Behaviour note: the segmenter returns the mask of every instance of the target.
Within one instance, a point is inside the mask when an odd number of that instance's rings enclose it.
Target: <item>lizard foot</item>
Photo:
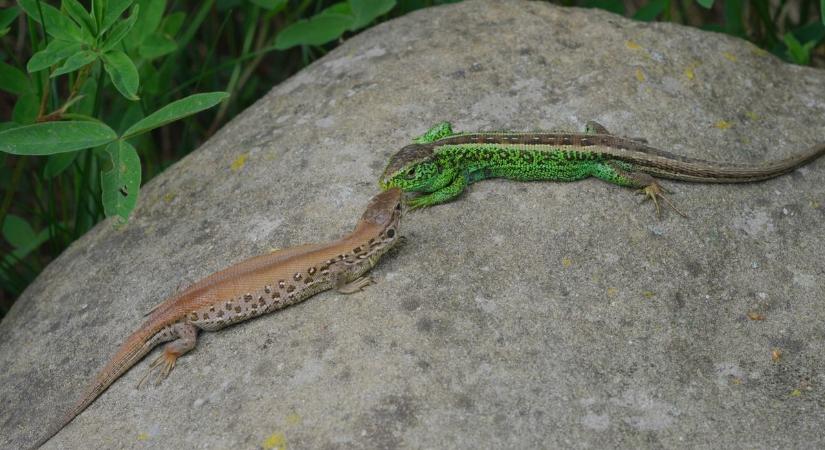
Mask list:
[[[430,204],[426,195],[416,197],[405,200],[409,211],[420,210],[418,209],[424,208],[430,206]]]
[[[688,216],[683,213],[678,209],[674,205],[665,194],[668,193],[659,183],[654,180],[647,185],[640,189],[638,193],[645,195],[648,199],[652,200],[655,206],[657,217],[661,217],[658,199],[662,199],[669,207],[682,217],[687,218]]]
[[[180,355],[176,353],[164,350],[162,354],[151,363],[146,373],[138,383],[137,388],[141,387],[145,381],[152,377],[154,372],[154,385],[159,385],[162,380],[166,379],[171,371],[175,367],[177,359]]]
[[[339,293],[348,294],[359,292],[374,282],[371,276],[362,276],[348,283],[347,283],[335,288]]]

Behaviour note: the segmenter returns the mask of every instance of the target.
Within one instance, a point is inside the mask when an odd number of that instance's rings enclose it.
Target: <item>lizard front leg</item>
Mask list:
[[[441,122],[433,126],[424,134],[413,139],[413,142],[423,144],[431,143],[442,138],[451,136],[455,134],[452,129],[451,122]]]
[[[416,209],[431,206],[449,201],[461,194],[468,184],[468,175],[461,173],[455,177],[450,184],[434,192],[408,200],[407,203],[410,209]]]

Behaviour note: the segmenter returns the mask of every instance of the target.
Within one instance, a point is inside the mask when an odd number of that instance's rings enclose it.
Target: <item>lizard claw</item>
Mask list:
[[[175,367],[178,356],[177,354],[164,350],[162,354],[151,363],[146,373],[139,381],[137,385],[138,390],[154,373],[154,385],[159,385],[162,380],[166,379],[173,368]]]
[[[638,191],[641,194],[645,195],[648,199],[652,200],[656,209],[657,218],[661,217],[658,199],[662,199],[670,208],[682,217],[687,218],[688,216],[683,213],[678,209],[674,205],[665,194],[669,192],[654,180],[649,184],[645,186]]]
[[[427,206],[428,206],[425,200],[423,200],[424,196],[420,196],[418,197],[412,198],[406,201],[408,211],[413,211],[418,210]]]

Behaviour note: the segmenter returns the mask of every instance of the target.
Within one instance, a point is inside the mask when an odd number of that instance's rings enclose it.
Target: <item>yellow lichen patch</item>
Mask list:
[[[656,295],[654,292],[650,291],[643,291],[642,294],[646,299],[649,299],[655,296]]]
[[[286,416],[286,420],[289,425],[295,425],[299,424],[302,420],[301,416],[298,414],[294,412],[292,412]]]
[[[150,438],[149,434],[144,432],[145,433],[139,433],[137,437],[138,441],[145,441],[149,439]]]
[[[732,123],[724,120],[718,120],[714,125],[716,128],[724,130],[732,127]]]
[[[280,432],[271,435],[263,442],[262,447],[267,450],[284,450],[287,448],[286,439],[284,433]]]
[[[241,170],[245,165],[247,157],[247,153],[242,153],[231,163],[230,168],[232,172],[237,172]]]
[[[782,353],[781,349],[775,348],[771,351],[771,358],[773,362],[777,362],[781,359],[782,355]]]
[[[635,72],[635,76],[638,82],[644,82],[646,78],[644,73],[641,68],[637,68]]]
[[[766,50],[756,47],[752,47],[751,51],[753,55],[762,57],[766,56],[769,54]]]
[[[814,200],[810,200],[809,204],[813,209],[817,209],[821,207],[821,205],[818,201]]]
[[[171,193],[166,193],[163,197],[163,201],[168,204],[172,202],[177,196],[177,194]]]
[[[692,63],[686,67],[683,73],[686,78],[691,81],[695,79],[696,75],[695,73],[695,69],[699,67],[700,63],[696,62]]]
[[[765,316],[762,314],[755,311],[751,311],[747,313],[747,316],[750,320],[755,321],[761,321],[765,320]]]
[[[750,111],[746,111],[748,112],[745,112],[746,117],[747,117],[751,120],[756,121],[760,119],[760,117],[757,113]]]
[[[790,396],[793,397],[800,397],[802,393],[800,389],[794,389],[790,392]]]
[[[563,267],[567,268],[571,266],[572,266],[573,262],[569,257],[563,257],[561,262]]]
[[[639,50],[643,48],[638,44],[635,42],[631,40],[627,40],[625,43],[625,44],[628,49],[635,50]]]
[[[607,294],[609,297],[613,297],[617,295],[618,293],[618,289],[614,287],[609,287],[607,290]]]
[[[737,61],[737,57],[731,53],[727,52],[723,52],[722,55],[727,59],[732,62],[736,62]]]

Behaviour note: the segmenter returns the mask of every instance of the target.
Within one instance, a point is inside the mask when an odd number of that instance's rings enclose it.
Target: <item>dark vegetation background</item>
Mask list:
[[[41,270],[65,248],[106,216],[127,217],[137,199],[138,187],[198,146],[221,126],[276,85],[362,29],[418,9],[454,1],[444,0],[237,0],[167,1],[162,0],[58,1],[23,0],[19,3],[0,0],[0,158],[0,221],[3,237],[0,243],[0,318]],[[643,21],[669,21],[742,37],[792,63],[825,67],[825,0],[769,1],[658,0],[654,1],[566,0],[553,2],[561,5],[601,8]],[[109,134],[96,141],[89,140],[89,128]],[[53,132],[62,138],[57,142],[46,142],[44,136]],[[215,94],[188,97],[205,91]]]

